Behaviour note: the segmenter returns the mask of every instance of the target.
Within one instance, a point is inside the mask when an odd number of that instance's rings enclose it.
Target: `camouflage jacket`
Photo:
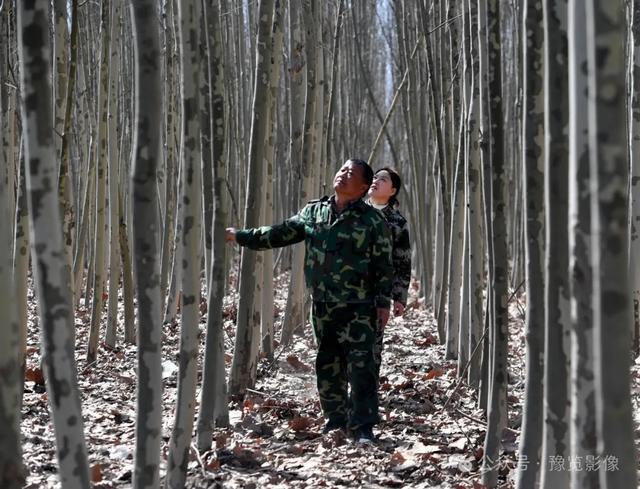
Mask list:
[[[310,202],[296,215],[286,220],[281,224],[237,231],[236,240],[238,244],[257,250],[286,246],[304,240],[306,252],[305,259],[305,278],[314,301],[357,303],[373,302],[377,307],[390,308],[393,273],[390,235],[381,213],[360,200],[351,204],[339,214],[335,209],[333,197],[324,197]]]
[[[408,229],[407,222],[400,212],[391,205],[387,205],[381,211],[384,216],[392,236],[392,258],[394,271],[392,293],[392,299],[401,303],[406,306],[408,290],[411,277],[411,246]]]

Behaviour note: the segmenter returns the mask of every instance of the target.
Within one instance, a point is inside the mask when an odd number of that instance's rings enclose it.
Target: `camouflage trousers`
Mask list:
[[[376,370],[376,381],[379,385],[379,379],[382,360],[383,343],[384,335],[385,328],[381,327],[376,323],[375,341],[374,346],[374,358]]]
[[[373,304],[314,302],[312,308],[312,322],[318,346],[316,365],[317,385],[323,414],[326,418],[338,423],[346,423],[352,430],[364,424],[374,424],[379,421],[376,367],[373,353],[375,338],[374,326],[375,322],[375,309]]]

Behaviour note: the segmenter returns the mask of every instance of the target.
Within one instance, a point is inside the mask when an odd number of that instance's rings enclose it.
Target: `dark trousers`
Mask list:
[[[314,302],[312,312],[312,322],[318,346],[316,361],[317,384],[321,405],[325,418],[338,422],[343,422],[354,429],[364,424],[374,424],[379,422],[376,365],[374,358],[375,328],[375,309],[373,304],[353,303],[336,303]]]

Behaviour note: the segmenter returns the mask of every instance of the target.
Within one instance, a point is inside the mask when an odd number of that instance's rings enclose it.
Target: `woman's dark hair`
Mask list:
[[[350,158],[346,161],[352,163],[357,166],[361,167],[362,171],[362,176],[364,180],[368,187],[370,186],[373,180],[374,173],[372,169],[368,164],[368,163],[363,160],[354,158]],[[367,194],[368,190],[366,190],[363,195],[363,198]]]
[[[398,206],[399,202],[397,198],[402,186],[402,182],[400,177],[398,173],[393,169],[389,167],[384,167],[377,170],[374,174],[377,174],[385,170],[390,176],[392,188],[396,189],[395,194],[390,197],[388,203],[390,205],[393,207]]]

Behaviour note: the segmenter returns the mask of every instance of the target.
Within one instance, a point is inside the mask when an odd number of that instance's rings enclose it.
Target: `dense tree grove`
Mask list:
[[[98,0],[0,1],[0,295],[0,380],[0,488],[18,488],[24,484],[19,423],[25,362],[29,286],[38,307],[42,361],[57,446],[57,466],[62,487],[90,487],[89,456],[77,378],[79,369],[96,364],[103,348],[135,343],[137,350],[136,448],[132,481],[135,488],[184,487],[192,443],[201,452],[211,449],[213,429],[229,424],[229,399],[240,400],[255,386],[260,358],[274,359],[294,341],[294,332],[308,320],[308,302],[302,278],[303,245],[264,253],[225,246],[224,227],[255,227],[285,220],[310,200],[332,193],[332,176],[348,157],[367,159],[372,167],[393,166],[405,180],[399,203],[411,230],[414,280],[421,305],[433,313],[446,359],[457,361],[457,374],[474,392],[487,420],[479,481],[486,487],[499,486],[503,433],[509,426],[509,306],[516,295],[526,302],[526,386],[518,449],[516,488],[632,488],[638,484],[629,368],[640,349],[640,177],[640,22],[640,0],[329,0]],[[178,391],[165,473],[161,472],[162,328],[180,319]],[[234,352],[225,352],[222,314],[230,270],[238,271]],[[91,310],[85,358],[75,358],[74,312],[81,302]],[[274,276],[290,271],[288,298],[281,329],[274,328]],[[204,364],[198,365],[198,323],[207,310]],[[600,460],[600,470],[575,470],[575,461]],[[225,355],[233,360],[225,373]]]

